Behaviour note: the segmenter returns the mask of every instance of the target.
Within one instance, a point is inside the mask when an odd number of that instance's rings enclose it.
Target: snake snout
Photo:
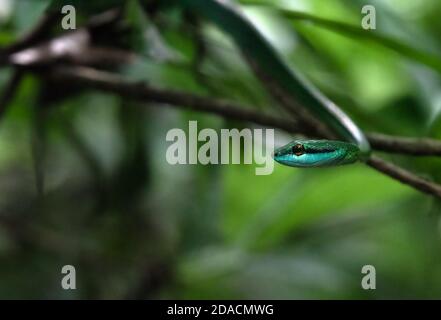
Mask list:
[[[282,156],[283,156],[283,151],[281,150],[275,150],[272,154],[272,158],[277,160],[277,158],[278,158]]]

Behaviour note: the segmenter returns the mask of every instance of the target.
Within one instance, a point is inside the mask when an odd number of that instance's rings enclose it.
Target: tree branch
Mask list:
[[[43,40],[55,23],[59,17],[58,12],[46,12],[43,16],[37,23],[34,27],[25,34],[19,38],[14,42],[6,47],[0,48],[0,67],[2,67],[10,64],[9,57],[13,53],[29,47]]]
[[[84,86],[109,92],[134,99],[167,104],[181,108],[188,108],[197,111],[207,112],[242,121],[255,123],[264,126],[277,128],[293,134],[300,134],[315,137],[320,137],[316,134],[311,134],[309,127],[305,127],[302,123],[294,119],[277,117],[265,113],[259,112],[254,108],[227,101],[214,99],[188,93],[156,88],[141,82],[130,82],[118,75],[89,68],[74,67],[76,68],[59,68],[50,75],[60,81],[75,81]],[[420,156],[441,156],[441,141],[427,138],[410,138],[374,133],[366,133],[373,149],[384,152]]]
[[[176,91],[155,88],[143,82],[131,82],[118,75],[107,72],[99,71],[91,68],[81,67],[70,68],[57,68],[48,75],[58,81],[69,82],[74,82],[87,88],[93,88],[136,100],[160,103],[175,107],[192,109],[192,110],[212,113],[221,116],[247,122],[253,122],[265,126],[275,127],[292,132],[294,127],[296,133],[309,133],[308,128],[303,126],[303,124],[293,120],[284,120],[254,111],[252,107],[245,107],[232,102],[221,100],[217,100],[197,95]]]
[[[441,185],[431,182],[420,177],[400,167],[386,161],[372,154],[366,163],[371,167],[403,183],[411,186],[425,193],[441,198]]]
[[[31,46],[41,41],[49,32],[59,17],[59,13],[54,11],[55,12],[48,12],[44,14],[34,27],[18,39],[15,42],[4,48],[0,48],[0,55],[8,55],[12,53],[23,49]]]
[[[433,139],[427,138],[413,138],[392,136],[378,133],[368,133],[367,136],[370,142],[373,149],[390,153],[400,153],[409,155],[420,156],[441,156],[441,141]]]
[[[309,127],[305,127],[299,121],[278,118],[268,115],[255,112],[252,108],[246,108],[233,103],[199,96],[187,93],[155,88],[141,82],[131,82],[118,75],[84,67],[66,67],[53,70],[47,74],[58,81],[78,84],[88,88],[100,90],[134,100],[160,103],[179,108],[186,108],[215,114],[226,117],[284,130],[290,133],[309,135]],[[371,156],[367,163],[371,167],[389,176],[422,192],[441,198],[441,186],[419,177],[408,171],[375,156]],[[441,143],[431,140],[423,139],[425,147],[430,148],[430,152],[422,153],[421,140],[415,140],[407,138],[399,138],[376,134],[370,134],[369,138],[373,146],[377,146],[382,151],[401,152],[417,155],[432,155],[437,154],[441,148]]]

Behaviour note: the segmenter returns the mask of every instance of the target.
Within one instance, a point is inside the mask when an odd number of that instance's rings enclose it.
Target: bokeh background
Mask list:
[[[197,120],[200,128],[242,128],[255,126],[210,115],[168,108],[162,105],[136,103],[97,91],[72,90],[69,86],[49,86],[38,76],[27,73],[0,124],[0,298],[113,299],[138,298],[329,299],[441,298],[441,245],[439,201],[401,184],[361,164],[328,169],[300,170],[276,165],[273,175],[256,177],[254,165],[169,165],[165,159],[167,130],[174,128],[188,129],[188,120]],[[369,40],[308,21],[289,19],[279,9],[294,10],[360,27],[362,6],[368,2],[377,8],[377,30],[370,32],[381,33],[441,59],[441,2],[437,0],[369,0],[270,0],[264,1],[239,1],[246,13],[292,67],[298,69],[345,109],[364,130],[407,136],[441,138],[441,72],[390,49],[377,39]],[[113,70],[131,79],[144,80],[157,87],[175,89],[238,102],[276,115],[280,111],[250,71],[230,39],[211,24],[162,1],[98,1],[75,1],[80,26],[91,16],[115,4],[125,8],[124,23],[132,30],[111,41],[123,43],[139,55],[134,62]],[[0,0],[0,46],[5,47],[34,26],[51,3],[44,0]],[[429,179],[441,180],[440,159],[384,155],[389,159]],[[377,290],[366,291],[361,289],[362,265],[375,265],[377,273]],[[67,291],[60,287],[62,265],[76,266],[77,290]],[[0,69],[0,88],[2,92],[13,71],[9,66]],[[276,130],[276,146],[292,138],[285,133]]]

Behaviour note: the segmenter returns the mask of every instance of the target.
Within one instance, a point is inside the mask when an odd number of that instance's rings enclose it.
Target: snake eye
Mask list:
[[[304,154],[305,153],[305,149],[303,145],[301,144],[297,144],[292,147],[292,153],[297,156],[300,156]]]

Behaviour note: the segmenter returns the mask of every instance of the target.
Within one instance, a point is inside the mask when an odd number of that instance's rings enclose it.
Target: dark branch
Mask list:
[[[441,142],[438,140],[427,138],[415,138],[399,137],[393,136],[377,133],[368,133],[367,135],[373,149],[390,153],[400,153],[417,156],[441,156]]]
[[[59,81],[78,84],[88,88],[92,88],[119,95],[123,97],[140,101],[161,103],[175,107],[186,107],[198,111],[207,112],[244,121],[281,129],[291,133],[308,135],[309,128],[296,121],[279,119],[269,115],[258,113],[249,108],[245,108],[229,102],[221,101],[182,92],[154,88],[144,83],[137,83],[128,81],[117,75],[84,67],[78,68],[59,68],[48,74]],[[367,161],[368,165],[393,178],[418,190],[441,198],[441,186],[427,180],[423,179],[404,169],[374,156]],[[370,135],[370,139],[373,145],[382,146],[382,150],[386,152],[387,143],[394,145],[392,152],[408,150],[413,143],[416,150],[420,150],[419,139],[412,142],[409,138],[401,149],[397,147],[404,138],[392,138],[385,141],[386,136]],[[438,142],[436,148],[441,147]]]
[[[49,33],[50,29],[52,28],[59,17],[59,12],[49,12],[45,14],[31,30],[15,41],[15,42],[8,46],[0,49],[0,55],[8,55],[14,52],[24,49],[33,45],[43,40],[45,36]]]
[[[111,73],[99,71],[90,68],[80,67],[74,68],[60,68],[49,74],[58,81],[74,81],[78,84],[88,88],[97,89],[116,94],[133,99],[143,101],[147,101],[196,110],[197,111],[207,112],[234,119],[247,122],[253,122],[265,126],[275,127],[292,132],[294,127],[296,133],[309,133],[308,128],[303,127],[302,124],[296,121],[284,120],[274,117],[256,112],[250,107],[247,108],[234,103],[176,91],[160,89],[152,87],[142,82],[130,82],[119,76]]]
[[[402,168],[373,155],[367,160],[367,165],[405,184],[407,184],[421,191],[435,196],[441,199],[441,185],[431,182],[420,177]]]
[[[297,120],[277,117],[258,111],[254,108],[234,103],[171,90],[154,88],[144,83],[138,83],[130,82],[119,76],[111,73],[98,71],[90,68],[66,68],[55,71],[52,75],[61,81],[69,81],[73,80],[77,81],[84,86],[114,93],[134,99],[174,105],[182,105],[178,107],[192,109],[198,111],[208,112],[246,122],[251,122],[264,126],[277,128],[293,134],[299,134],[311,136],[310,130]],[[397,153],[420,156],[436,156],[441,155],[441,142],[434,139],[423,138],[421,139],[400,137],[376,133],[368,133],[367,135],[373,149],[390,153]],[[316,133],[312,137],[319,137]]]
[[[14,97],[17,90],[21,82],[22,76],[23,78],[23,73],[20,69],[16,69],[11,76],[3,90],[0,97],[0,120],[3,117],[10,103]]]

